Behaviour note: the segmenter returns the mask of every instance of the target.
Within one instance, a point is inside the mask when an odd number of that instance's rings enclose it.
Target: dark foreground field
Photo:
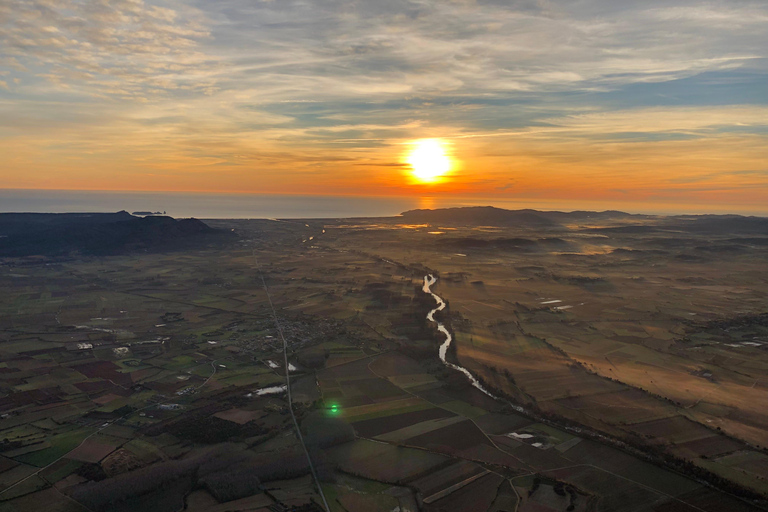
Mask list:
[[[588,511],[712,511],[765,509],[768,472],[768,299],[767,230],[764,220],[733,217],[645,217],[612,212],[563,214],[482,210],[409,213],[400,218],[290,221],[207,221],[209,227],[235,231],[236,236],[183,251],[158,251],[96,256],[68,252],[1,260],[0,286],[0,510],[103,511],[215,511],[320,510],[320,498],[288,411],[280,325],[287,341],[294,408],[329,506],[337,511]],[[440,277],[433,289],[449,303],[440,317],[457,338],[449,357],[481,379],[500,400],[482,394],[437,359],[438,334],[424,316],[435,302],[420,290],[426,272]],[[276,324],[261,277],[278,314]]]

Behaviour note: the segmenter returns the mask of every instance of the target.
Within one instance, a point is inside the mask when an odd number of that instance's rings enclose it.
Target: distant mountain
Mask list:
[[[679,216],[670,218],[670,227],[676,228],[685,231],[704,234],[757,234],[768,235],[768,218],[764,217],[745,216],[735,215],[700,215],[698,216]]]
[[[604,234],[647,234],[657,232],[681,232],[702,235],[768,235],[768,218],[736,215],[687,215],[681,216],[658,217],[655,222],[640,224],[633,224],[621,226],[613,226],[593,228],[589,231]],[[764,239],[752,239],[755,243],[762,244]]]
[[[454,224],[500,226],[519,226],[542,227],[555,226],[562,223],[590,220],[624,219],[632,217],[641,218],[647,217],[640,215],[634,215],[618,211],[591,212],[587,211],[561,212],[540,211],[531,209],[510,210],[488,206],[484,207],[468,207],[437,209],[433,210],[420,209],[403,212],[401,216],[409,222],[423,222],[435,224]]]
[[[132,215],[125,211],[114,213],[71,213],[61,214],[39,213],[0,213],[0,236],[9,236],[13,234],[31,231],[37,232],[47,228],[83,226],[103,224],[107,224],[134,219]]]
[[[401,214],[404,219],[410,222],[423,222],[437,224],[456,224],[502,226],[520,225],[545,226],[553,226],[558,224],[537,210],[506,210],[488,206],[489,207],[472,207],[450,208],[431,210],[421,209],[406,211]]]
[[[197,219],[186,219],[178,220],[165,216],[135,217],[124,211],[114,213],[52,214],[26,213],[10,213],[0,214],[0,257],[12,257],[36,255],[59,256],[72,254],[97,255],[109,255],[128,252],[145,251],[151,252],[174,249],[190,248],[222,236],[227,236],[226,232],[213,229]]]

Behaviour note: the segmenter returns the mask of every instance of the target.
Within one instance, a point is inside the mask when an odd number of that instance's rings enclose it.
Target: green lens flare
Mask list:
[[[334,405],[336,404],[332,405],[331,404],[330,410],[332,414],[336,414],[337,413],[339,409],[338,405]]]

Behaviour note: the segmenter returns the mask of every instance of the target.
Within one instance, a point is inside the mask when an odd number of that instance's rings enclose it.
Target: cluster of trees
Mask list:
[[[768,313],[760,313],[758,314],[751,314],[741,315],[721,320],[713,320],[705,323],[702,327],[706,329],[720,329],[724,330],[736,327],[742,327],[763,326],[768,327]]]
[[[309,369],[320,369],[324,367],[327,359],[331,353],[327,349],[315,348],[300,351],[297,356],[297,359],[300,365]]]
[[[262,465],[257,454],[249,451],[237,450],[233,447],[224,446],[220,448],[209,457],[203,460],[198,469],[197,475],[199,484],[220,502],[225,502],[249,496],[261,491],[261,477],[267,477],[271,476],[261,471],[254,471],[255,468]]]
[[[381,282],[375,282],[371,283],[366,283],[363,287],[363,292],[367,294],[374,302],[365,306],[366,310],[389,309],[396,306],[410,303],[411,299],[397,292],[392,291],[388,289],[388,284]]]
[[[472,324],[471,320],[463,316],[461,312],[455,311],[450,311],[448,315],[451,325],[455,328],[459,330],[466,331],[471,329]]]
[[[104,470],[101,464],[97,463],[83,463],[75,472],[75,474],[92,481],[100,481],[106,479],[108,476]]]
[[[25,444],[21,441],[11,441],[7,438],[3,438],[0,442],[0,452],[3,452],[11,450],[22,447]]]
[[[198,444],[214,444],[261,435],[267,433],[267,429],[253,421],[241,425],[212,416],[193,414],[172,423],[166,427],[166,431],[181,439],[188,440]]]
[[[574,487],[563,482],[546,477],[537,476],[534,477],[532,486],[528,491],[528,497],[531,497],[538,489],[542,483],[551,485],[555,494],[559,496],[565,497],[566,495],[570,495],[569,505],[566,509],[567,511],[571,511],[575,509],[575,504],[578,493]]]
[[[221,503],[253,495],[262,491],[264,482],[295,478],[309,474],[309,469],[305,454],[301,448],[284,450],[279,453],[255,453],[233,444],[222,444],[189,458],[164,462],[99,481],[93,481],[76,487],[71,494],[73,498],[95,512],[141,509],[138,504],[151,500],[153,496],[170,494],[181,498],[196,488],[204,488]]]
[[[304,416],[301,425],[307,449],[313,461],[318,479],[325,482],[335,482],[334,470],[336,465],[331,461],[323,450],[338,445],[354,441],[355,435],[353,427],[341,419],[327,416],[323,411],[314,411]]]
[[[562,496],[566,496],[566,494],[570,496],[569,506],[565,510],[570,511],[575,510],[575,504],[577,497],[577,492],[575,488],[557,480],[553,486],[553,490],[557,495]]]
[[[121,475],[114,478],[89,483],[76,487],[72,493],[72,498],[96,512],[116,510],[124,507],[129,503],[153,492],[182,488],[186,492],[192,491],[196,466],[195,460],[179,460],[156,464],[152,466]]]
[[[353,427],[341,419],[327,416],[322,411],[313,411],[305,416],[302,421],[302,429],[304,432],[305,441],[308,446],[315,446],[324,449],[348,442],[354,441],[355,435]]]

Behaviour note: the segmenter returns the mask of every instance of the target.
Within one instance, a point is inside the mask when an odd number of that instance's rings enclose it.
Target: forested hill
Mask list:
[[[176,219],[166,216],[136,217],[124,211],[114,213],[88,213],[54,214],[30,213],[0,213],[0,257],[13,257],[39,255],[46,256],[60,256],[72,254],[95,255],[109,255],[130,252],[152,252],[175,249],[191,248],[227,237],[227,232],[213,229],[198,219]]]

